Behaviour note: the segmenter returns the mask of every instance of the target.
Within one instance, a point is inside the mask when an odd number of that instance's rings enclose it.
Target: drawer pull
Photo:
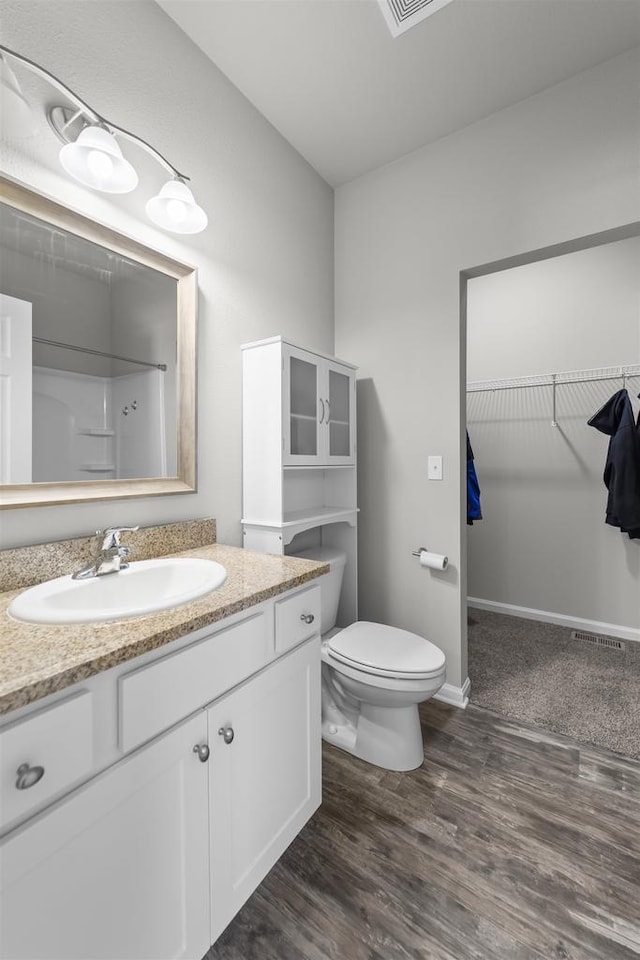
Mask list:
[[[235,734],[233,728],[230,726],[219,728],[218,733],[220,735],[223,737],[225,744],[229,745],[233,742]]]
[[[44,766],[30,766],[27,762],[19,766],[16,772],[17,773],[16,788],[20,790],[28,789],[38,783],[44,775],[45,771]]]
[[[201,744],[196,744],[193,748],[193,752],[197,754],[199,760],[203,763],[207,762],[211,753],[207,744],[199,745]]]
[[[309,613],[309,614],[302,613],[300,617],[301,620],[308,624],[310,624],[314,622],[314,615]]]

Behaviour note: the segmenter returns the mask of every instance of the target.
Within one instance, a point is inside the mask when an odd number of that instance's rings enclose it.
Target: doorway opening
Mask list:
[[[640,748],[640,711],[633,708],[640,676],[640,542],[603,523],[607,492],[601,479],[609,440],[586,423],[614,392],[626,391],[634,418],[638,417],[640,376],[640,224],[629,225],[461,272],[461,404],[467,415],[460,440],[466,448],[465,425],[469,429],[481,491],[482,520],[463,526],[463,625],[468,623],[467,646],[472,702],[512,717],[630,754]],[[606,636],[622,643],[589,643],[571,636]]]

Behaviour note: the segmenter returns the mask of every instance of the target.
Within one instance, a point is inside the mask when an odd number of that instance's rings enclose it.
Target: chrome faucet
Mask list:
[[[73,574],[72,579],[81,580],[108,575],[125,569],[129,566],[128,559],[131,552],[129,547],[120,544],[120,536],[123,532],[132,531],[137,531],[139,526],[131,527],[109,528],[103,531],[97,530],[95,535],[102,539],[102,544],[92,562]]]

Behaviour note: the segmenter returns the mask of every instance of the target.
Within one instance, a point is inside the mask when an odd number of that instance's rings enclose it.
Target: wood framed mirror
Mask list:
[[[196,492],[196,270],[7,179],[0,176],[0,509]]]

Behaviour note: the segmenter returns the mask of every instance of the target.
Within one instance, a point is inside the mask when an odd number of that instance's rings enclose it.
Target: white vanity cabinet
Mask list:
[[[303,645],[265,670],[256,678],[211,706],[207,712],[210,745],[211,875],[211,938],[213,943],[319,805],[321,789],[318,747],[320,740],[320,672],[319,639]]]
[[[155,650],[139,667],[131,663],[99,675],[42,711],[53,716],[81,696],[94,702],[93,727],[114,726],[97,751],[100,768],[83,784],[14,827],[0,842],[0,960],[200,960],[321,802],[319,584],[313,584],[286,593],[173,644],[168,652]],[[21,723],[27,732],[34,729],[39,710],[7,726],[18,743]],[[33,764],[40,759],[32,750],[28,758]]]
[[[209,946],[208,769],[191,750],[195,744],[207,742],[206,716],[201,713],[148,746],[115,765],[4,841],[0,850],[0,956],[5,960],[84,960],[202,958]]]

